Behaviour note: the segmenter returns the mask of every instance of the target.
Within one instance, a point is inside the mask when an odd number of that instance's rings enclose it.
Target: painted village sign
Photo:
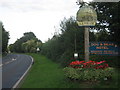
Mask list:
[[[117,45],[118,44],[116,44],[112,42],[90,42],[90,49],[89,47],[90,54],[104,55],[119,55],[120,49]]]
[[[97,19],[97,14],[93,7],[88,5],[85,5],[81,7],[78,11],[76,16],[77,22],[78,25],[81,26],[95,26]]]

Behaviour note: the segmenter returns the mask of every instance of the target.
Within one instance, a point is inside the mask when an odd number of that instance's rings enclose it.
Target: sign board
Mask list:
[[[94,10],[92,6],[85,5],[83,6],[78,10],[76,18],[77,20],[77,24],[80,26],[95,26],[97,19],[97,14],[95,10]]]
[[[90,42],[90,46],[89,51],[90,49],[90,54],[104,55],[119,55],[120,49],[117,45],[118,44],[116,44],[112,42]]]

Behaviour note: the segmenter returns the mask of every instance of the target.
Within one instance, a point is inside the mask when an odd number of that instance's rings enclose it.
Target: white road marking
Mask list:
[[[15,61],[17,59],[13,58],[12,61]]]
[[[16,60],[15,58],[12,58],[12,60],[5,63],[5,65],[10,63]]]
[[[4,63],[6,64],[10,63],[8,62]]]
[[[33,62],[34,62],[32,57],[30,56],[32,60],[32,61],[29,67],[28,68],[22,76],[16,83],[12,88],[18,88],[20,83],[28,72],[32,66]]]

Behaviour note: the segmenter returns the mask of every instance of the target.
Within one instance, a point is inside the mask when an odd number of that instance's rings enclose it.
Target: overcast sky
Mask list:
[[[44,42],[48,40],[48,38],[50,38],[52,37],[54,32],[55,32],[55,28],[58,29],[59,27],[60,21],[63,20],[64,17],[68,18],[71,16],[72,16],[76,17],[76,13],[79,8],[79,6],[75,4],[77,0],[0,0],[0,21],[2,21],[5,29],[7,30],[5,31],[9,31],[10,37],[9,44],[13,43],[18,39],[23,36],[23,33],[28,32],[34,32],[34,33],[37,37],[38,38]]]
[[[5,29],[7,30],[5,31],[9,31],[10,37],[9,44],[13,43],[18,39],[23,36],[23,33],[28,32],[34,32],[34,33],[37,37],[38,38],[44,42],[48,40],[49,37],[50,39],[53,35],[55,31],[55,27],[56,29],[60,29],[59,28],[60,21],[62,21],[64,17],[68,18],[71,16],[77,17],[76,16],[76,14],[79,8],[79,6],[75,4],[77,0],[0,0],[0,21],[2,21]],[[86,1],[93,1],[91,0],[83,0]]]

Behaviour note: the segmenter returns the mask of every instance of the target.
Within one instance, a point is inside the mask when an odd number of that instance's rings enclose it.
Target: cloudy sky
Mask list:
[[[76,14],[79,8],[79,6],[75,4],[77,0],[0,0],[0,21],[2,21],[5,29],[7,30],[5,31],[9,31],[10,37],[9,44],[13,43],[18,39],[23,36],[23,33],[28,32],[34,32],[34,33],[37,37],[38,38],[44,42],[48,40],[49,37],[50,39],[53,35],[55,31],[55,29],[58,30],[59,28],[60,20],[61,22],[64,18],[64,17],[68,18],[71,16],[77,17],[76,16]],[[91,0],[83,0],[86,1],[93,1]],[[97,0],[99,1],[101,0]]]
[[[60,21],[63,20],[64,17],[68,18],[71,16],[76,16],[76,13],[79,8],[79,6],[75,4],[77,0],[0,0],[0,21],[2,21],[5,29],[7,30],[5,31],[9,31],[10,37],[9,44],[13,43],[18,39],[23,36],[23,33],[28,32],[34,32],[34,33],[37,37],[38,38],[44,42],[53,36],[55,29],[58,29],[59,27]]]

